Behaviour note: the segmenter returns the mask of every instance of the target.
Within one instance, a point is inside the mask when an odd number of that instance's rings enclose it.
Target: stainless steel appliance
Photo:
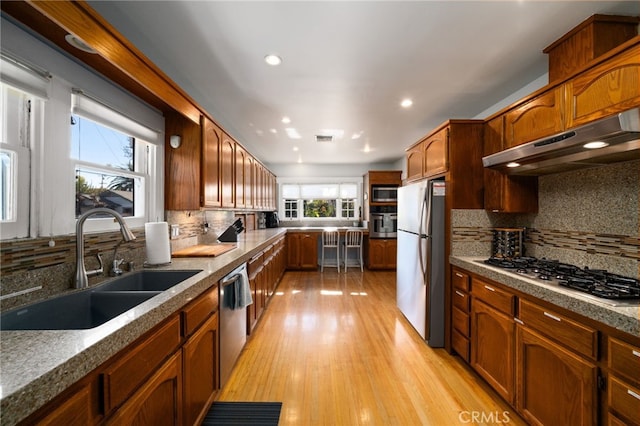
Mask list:
[[[371,199],[372,202],[397,202],[397,192],[398,188],[395,186],[372,186],[372,190]]]
[[[397,234],[397,225],[398,221],[396,213],[370,213],[369,238],[396,238]]]
[[[238,280],[248,280],[246,269],[246,264],[243,264],[232,271],[219,282],[219,297],[220,311],[219,315],[220,339],[220,346],[219,350],[220,358],[220,385],[221,387],[226,383],[243,347],[246,343],[247,335],[246,319],[247,321],[246,306],[241,308],[236,307],[236,301],[238,286]]]
[[[551,285],[556,285],[577,291],[581,296],[613,306],[636,305],[640,304],[640,280],[611,273],[605,270],[585,268],[560,262],[556,260],[540,259],[532,257],[524,257],[509,259],[492,257],[482,262],[488,265],[508,270],[531,279]]]
[[[413,184],[399,188],[398,195],[397,275],[397,305],[403,314],[421,336],[433,347],[444,347],[445,306],[444,308],[445,282],[445,183],[439,179]]]
[[[527,143],[487,156],[483,157],[483,163],[484,167],[495,169],[508,174],[531,175],[541,175],[598,166],[605,164],[636,159],[640,158],[640,108],[634,108],[552,136]]]

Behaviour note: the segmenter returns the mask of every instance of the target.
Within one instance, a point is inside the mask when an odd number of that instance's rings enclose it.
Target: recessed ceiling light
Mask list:
[[[281,121],[283,122],[281,123],[287,124],[291,122],[290,118],[286,116],[284,117],[283,117]]]
[[[293,149],[294,152],[296,152],[300,149],[296,146],[294,146]]]
[[[605,147],[609,145],[607,142],[601,141],[596,141],[588,143],[587,143],[583,145],[584,148],[589,149],[596,149]]]
[[[506,165],[506,166],[510,168],[515,168],[520,166],[520,164],[516,162],[511,162]]]
[[[289,138],[294,139],[301,139],[301,136],[295,128],[285,128],[285,130]]]
[[[88,53],[95,54],[98,52],[90,46],[85,42],[76,36],[72,34],[68,34],[64,37],[67,42],[67,43],[76,48],[83,51]]]
[[[299,156],[297,162],[297,163],[301,164],[302,163],[302,159],[301,156]]]
[[[273,54],[269,54],[264,57],[264,59],[266,63],[272,66],[276,66],[280,64],[281,64],[282,60],[278,55]]]
[[[276,134],[277,132],[278,131],[274,128],[272,128],[269,130],[272,134]]]
[[[402,101],[400,105],[404,108],[410,108],[408,107],[412,106],[413,102],[411,99],[407,98],[403,100]]]
[[[365,132],[361,131],[357,133],[353,133],[351,137],[352,140],[356,140],[360,138],[363,134]]]

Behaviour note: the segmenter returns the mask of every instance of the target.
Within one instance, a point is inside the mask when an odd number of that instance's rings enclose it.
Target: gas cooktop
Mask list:
[[[599,269],[581,268],[577,266],[543,258],[523,257],[507,259],[503,258],[492,257],[482,262],[489,265],[509,270],[532,279],[558,285],[575,290],[589,296],[593,299],[615,306],[640,304],[640,280],[615,274]]]

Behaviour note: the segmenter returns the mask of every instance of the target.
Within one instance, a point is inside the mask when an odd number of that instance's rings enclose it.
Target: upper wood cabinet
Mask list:
[[[446,172],[449,168],[448,141],[449,128],[445,128],[423,141],[424,170],[423,177],[429,177]]]
[[[505,148],[516,146],[533,140],[560,132],[564,129],[564,123],[563,119],[564,109],[564,86],[559,86],[549,91],[545,92],[530,100],[507,112],[505,116]]]
[[[221,185],[221,207],[231,208],[235,207],[234,192],[234,176],[235,154],[235,141],[224,132],[221,147],[220,173]]]
[[[222,130],[206,117],[201,119],[202,135],[202,207],[221,207],[220,172],[220,153],[223,134]]]
[[[420,179],[423,177],[424,163],[424,141],[422,141],[408,149],[406,154],[407,176],[406,180],[409,181]]]
[[[612,58],[592,68],[570,80],[566,84],[567,108],[566,107],[567,128],[572,128],[606,116],[632,108],[640,106],[640,43]]]
[[[200,208],[201,152],[201,130],[199,125],[179,114],[178,113],[166,114],[165,122],[165,209],[170,210],[196,210]],[[169,143],[170,135],[181,135],[181,145],[177,148],[172,148]]]
[[[234,156],[235,154],[235,208],[244,208],[246,205],[246,196],[245,192],[246,182],[246,176],[245,163],[247,159],[247,152],[236,142]]]
[[[538,178],[533,176],[518,176],[506,175],[494,170],[485,168],[484,173],[484,208],[489,211],[511,213],[536,213],[538,209]],[[485,122],[484,128],[484,156],[498,152],[504,149],[504,114]]]

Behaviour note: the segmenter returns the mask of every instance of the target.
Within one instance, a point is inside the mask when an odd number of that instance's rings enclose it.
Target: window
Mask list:
[[[358,183],[330,183],[282,183],[281,188],[281,217],[285,220],[353,220],[359,217]]]
[[[78,160],[75,167],[76,192],[75,201],[75,214],[76,218],[91,209],[98,207],[105,207],[116,211],[124,217],[144,215],[144,210],[139,207],[144,205],[144,200],[139,199],[144,196],[145,176],[140,173],[135,173],[136,153],[140,144],[132,137],[77,115],[73,115],[71,119],[72,130],[71,157]]]
[[[98,101],[76,90],[72,96],[71,135],[70,153],[75,181],[75,218],[94,208],[103,207],[111,209],[122,215],[130,226],[140,226],[152,216],[148,206],[154,202],[149,197],[156,192],[152,187],[158,187],[153,176],[156,148],[154,144],[158,142],[159,135]],[[104,219],[97,215],[92,217],[84,224],[88,230],[103,230],[113,226],[112,218],[106,214]]]
[[[31,105],[33,96],[6,84],[0,84],[0,136],[0,221],[3,238],[27,237],[29,233],[29,204],[30,182],[31,145],[30,133],[31,119]]]

